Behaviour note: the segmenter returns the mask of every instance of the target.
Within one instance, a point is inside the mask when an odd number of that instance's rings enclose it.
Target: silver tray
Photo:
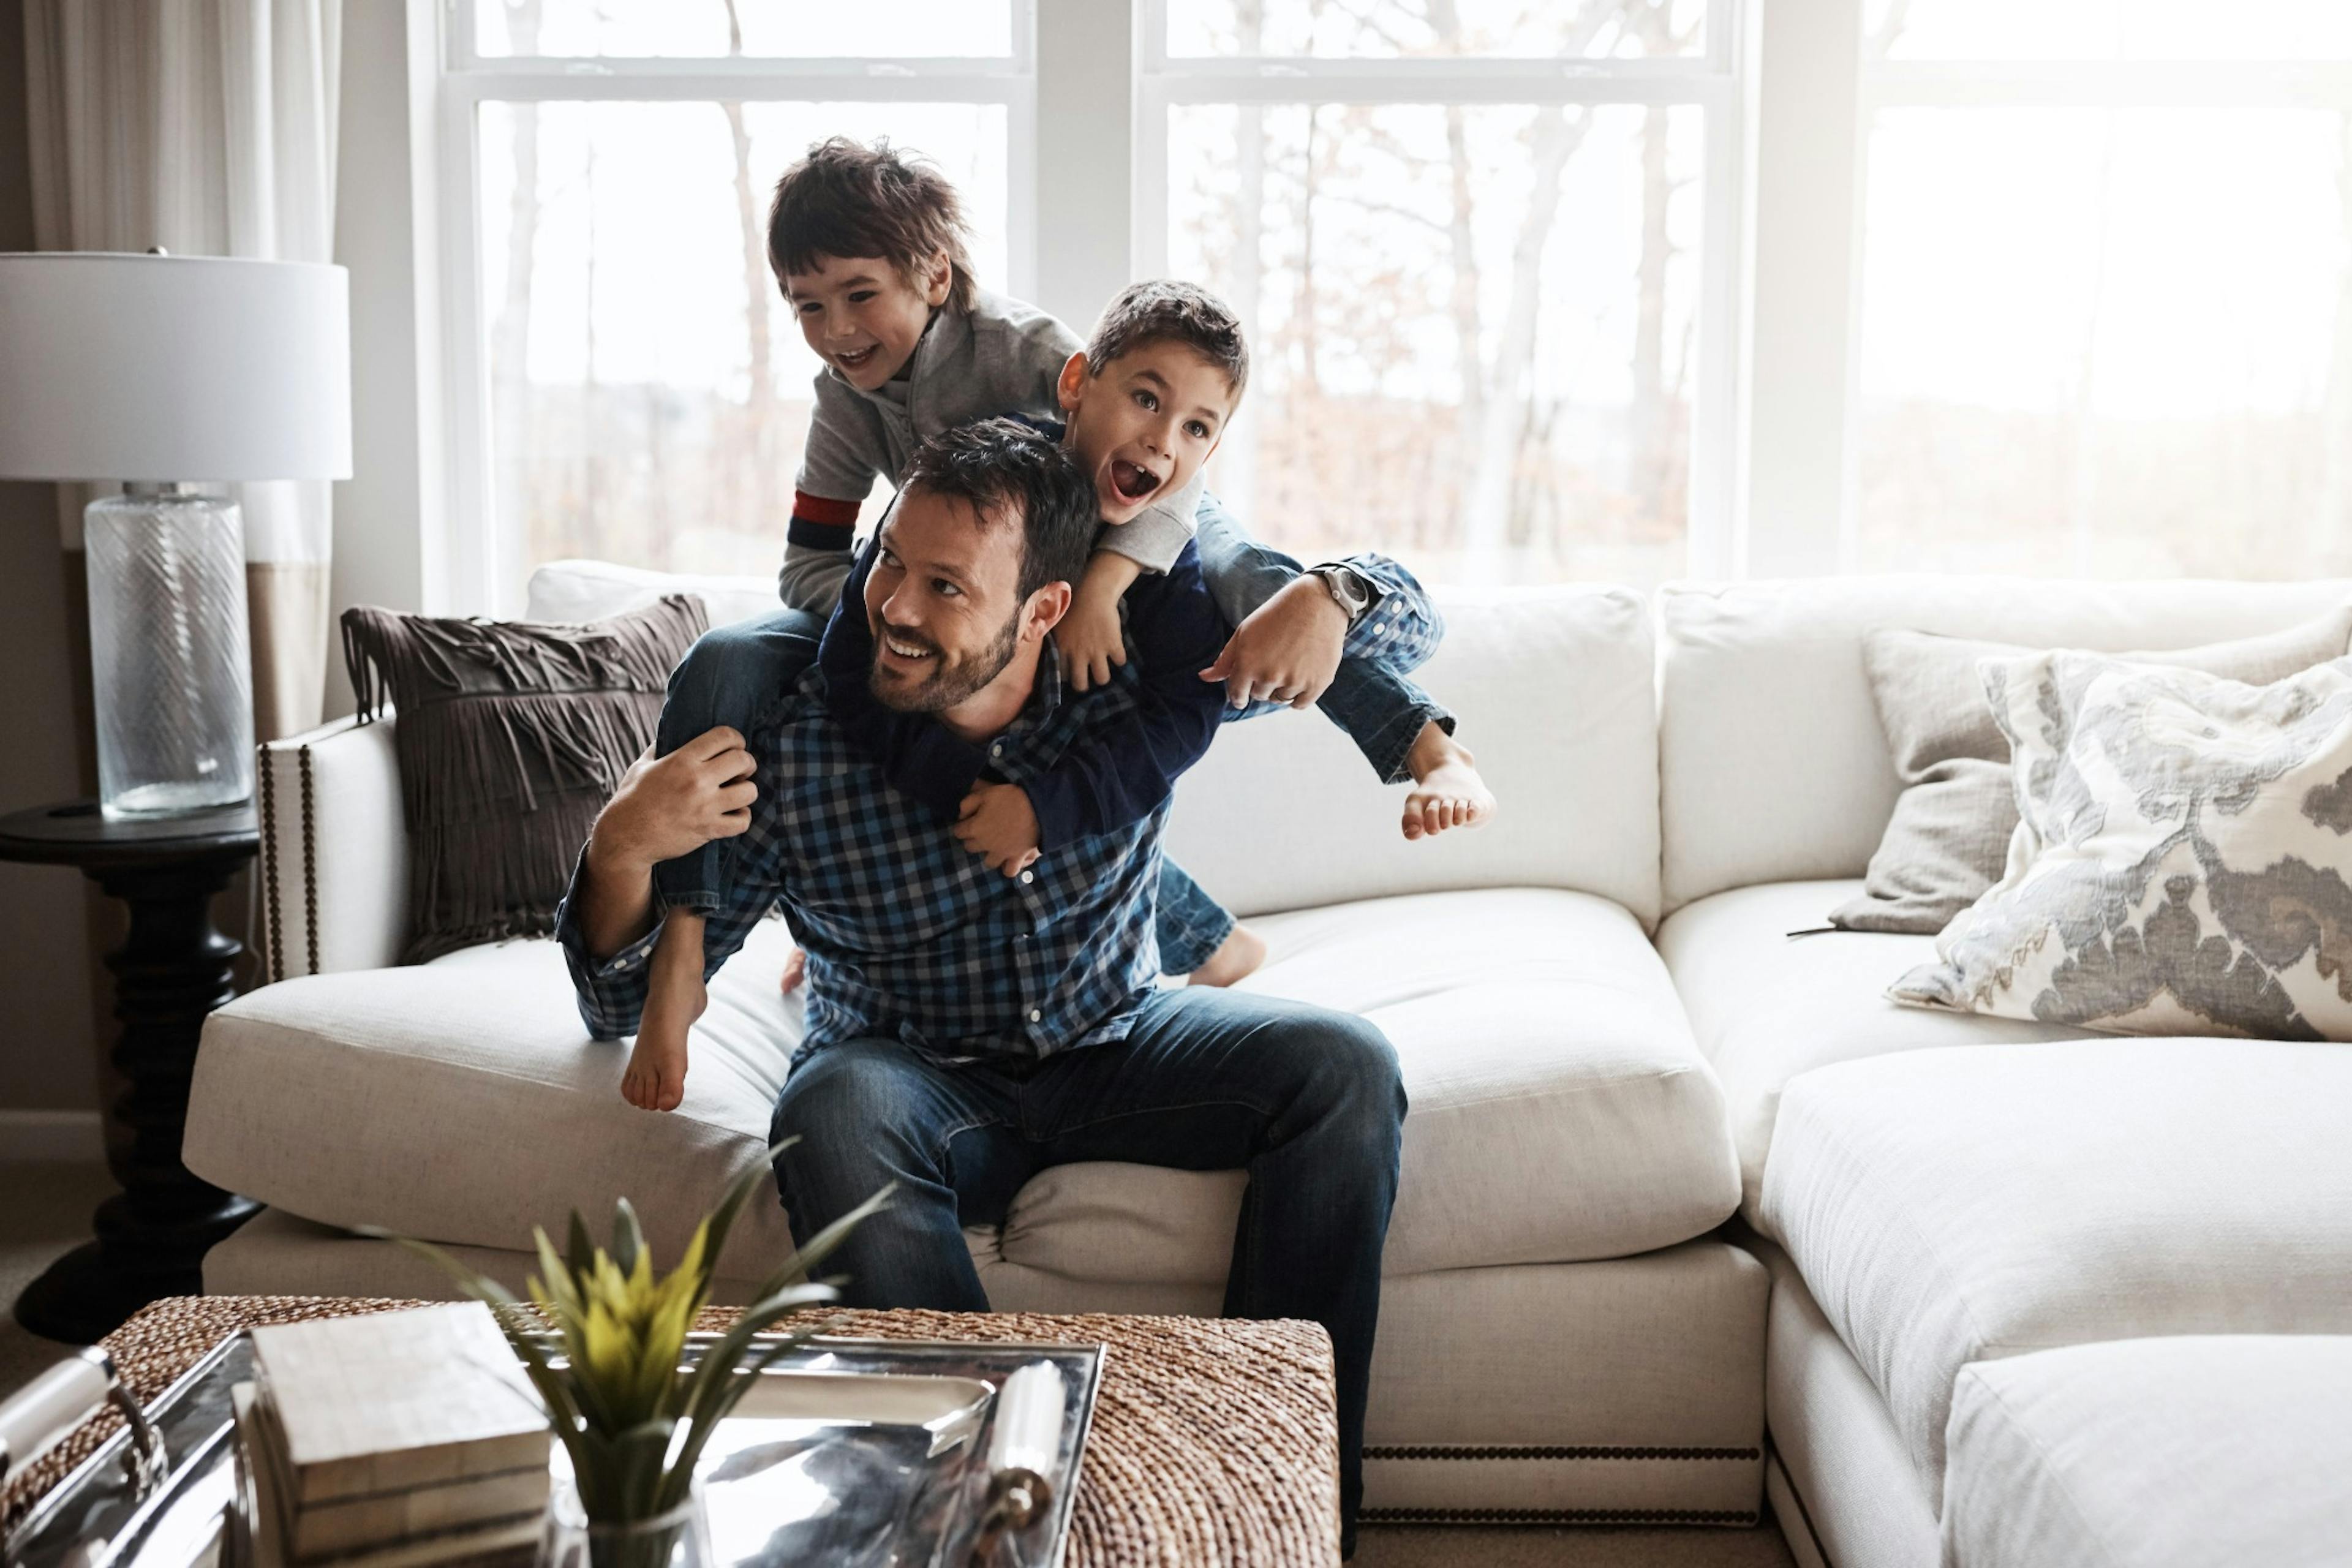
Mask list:
[[[783,1355],[766,1376],[795,1380],[798,1395],[811,1374],[970,1380],[986,1390],[969,1403],[941,1394],[950,1384],[929,1384],[910,1401],[846,1400],[862,1414],[842,1419],[808,1414],[822,1400],[746,1397],[751,1412],[729,1417],[698,1465],[719,1568],[963,1568],[980,1525],[995,1391],[1016,1368],[1044,1359],[1061,1370],[1070,1401],[1048,1509],[1007,1544],[1024,1568],[1048,1568],[1061,1562],[1104,1354],[1102,1347],[817,1338]],[[252,1377],[251,1340],[242,1331],[218,1345],[147,1408],[169,1460],[161,1479],[142,1488],[124,1464],[131,1437],[120,1431],[39,1502],[5,1541],[6,1568],[226,1568],[233,1511],[243,1505],[234,1451],[231,1387]],[[691,1365],[718,1335],[689,1335],[686,1361]]]

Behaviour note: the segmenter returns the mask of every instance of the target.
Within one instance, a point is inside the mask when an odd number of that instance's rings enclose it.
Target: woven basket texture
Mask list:
[[[1323,1330],[1314,1323],[1105,1315],[973,1314],[902,1310],[827,1313],[822,1331],[861,1337],[1098,1344],[1108,1351],[1075,1508],[1066,1568],[1323,1568],[1339,1561],[1337,1452],[1330,1345]],[[150,1402],[225,1338],[248,1326],[399,1310],[424,1302],[276,1297],[204,1297],[163,1300],[148,1307],[104,1341],[131,1391]],[[92,1453],[121,1424],[111,1411],[99,1415],[0,1491],[0,1520],[12,1527],[37,1499]],[[710,1308],[696,1327],[722,1331],[737,1318],[736,1309]]]

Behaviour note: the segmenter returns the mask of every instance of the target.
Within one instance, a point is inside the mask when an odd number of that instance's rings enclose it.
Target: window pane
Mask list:
[[[2344,0],[1865,0],[1864,31],[1880,53],[1895,59],[2076,60],[2161,59],[2192,60],[2340,58],[2352,57],[2352,6]]]
[[[2352,187],[2341,117],[2315,111],[1903,110],[1882,112],[1871,133],[1861,374],[1859,566],[2106,575],[2291,576],[2352,568],[2345,525],[2352,468],[2352,264],[2346,247]]]
[[[738,55],[758,58],[898,57],[1004,57],[1011,53],[1011,0],[893,0],[887,5],[811,5],[803,0],[473,0],[477,52],[485,57],[713,58]]]
[[[1169,0],[1168,50],[1172,57],[1259,56],[1364,59],[1438,57],[1626,57],[1693,55],[1702,51],[1706,0],[1583,0],[1579,4],[1521,0],[1367,0],[1352,5],[1329,4],[1327,0]]]
[[[1170,120],[1171,269],[1208,282],[1234,301],[1252,334],[1255,364],[1247,399],[1211,467],[1210,480],[1265,538],[1307,558],[1369,545],[1394,551],[1436,579],[1538,581],[1576,576],[1652,583],[1684,571],[1703,113],[1699,109],[1356,106],[1179,107]]]
[[[1006,120],[1001,106],[749,103],[737,111],[717,102],[484,104],[481,118],[484,321],[491,340],[493,523],[524,569],[551,559],[583,555],[675,572],[772,574],[779,561],[818,366],[783,307],[764,263],[766,198],[782,169],[824,135],[888,136],[900,145],[929,153],[965,195],[982,282],[1002,288],[1006,264]]]

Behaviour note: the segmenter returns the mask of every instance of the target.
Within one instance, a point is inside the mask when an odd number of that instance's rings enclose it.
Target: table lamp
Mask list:
[[[224,481],[340,479],[351,475],[348,299],[345,269],[325,265],[148,254],[46,252],[0,254],[0,479],[123,481],[126,493],[93,500],[84,514],[101,809],[110,817],[171,816],[250,799],[255,762],[242,516],[217,487]]]

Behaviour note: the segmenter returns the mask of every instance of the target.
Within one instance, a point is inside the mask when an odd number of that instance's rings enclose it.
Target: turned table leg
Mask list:
[[[152,1299],[201,1292],[200,1261],[207,1249],[258,1211],[258,1204],[203,1182],[182,1163],[182,1141],[195,1055],[205,1015],[236,995],[230,967],[243,946],[213,926],[210,903],[252,852],[247,845],[174,855],[146,866],[87,867],[88,874],[130,908],[129,937],[104,960],[117,980],[115,1015],[121,1026],[110,1058],[127,1085],[107,1110],[108,1164],[122,1189],[95,1211],[95,1240],[68,1254],[25,1289],[16,1306],[17,1320],[35,1333],[78,1343],[96,1341]]]

